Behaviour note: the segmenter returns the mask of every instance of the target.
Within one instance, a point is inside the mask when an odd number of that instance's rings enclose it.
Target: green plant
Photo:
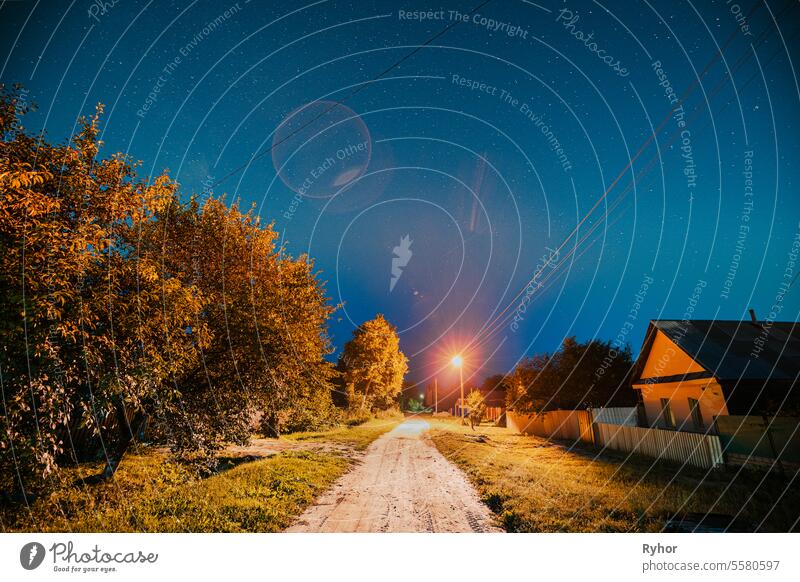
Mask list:
[[[486,407],[483,395],[478,391],[471,391],[466,399],[466,406],[468,407],[468,411],[470,426],[473,430],[475,426],[480,424],[486,411]]]

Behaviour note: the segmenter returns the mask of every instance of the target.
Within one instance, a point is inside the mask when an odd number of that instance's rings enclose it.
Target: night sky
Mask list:
[[[39,105],[24,125],[59,142],[75,132],[77,118],[104,102],[104,154],[123,151],[142,162],[142,174],[151,177],[167,169],[186,194],[226,193],[275,223],[291,254],[310,253],[334,301],[345,303],[330,328],[338,351],[358,324],[380,312],[399,328],[412,379],[423,382],[446,365],[449,354],[464,349],[470,376],[507,371],[524,355],[556,349],[564,337],[623,339],[638,353],[649,319],[742,319],[752,307],[760,319],[798,320],[800,289],[787,287],[798,272],[795,237],[800,236],[800,89],[798,85],[800,8],[797,2],[674,2],[620,3],[493,0],[470,14],[481,2],[199,1],[37,2],[3,2],[0,10],[1,82],[24,84],[26,99]]]

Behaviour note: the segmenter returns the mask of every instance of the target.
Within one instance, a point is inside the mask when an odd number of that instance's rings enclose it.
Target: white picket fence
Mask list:
[[[637,407],[607,407],[605,408],[598,408],[590,410],[594,422],[617,425],[632,426],[638,426]]]
[[[595,444],[609,449],[663,459],[707,469],[725,464],[719,436],[713,435],[600,423],[595,423]]]

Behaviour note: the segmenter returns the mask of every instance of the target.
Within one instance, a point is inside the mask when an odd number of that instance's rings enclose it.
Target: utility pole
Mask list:
[[[460,392],[461,402],[460,406],[461,424],[465,424],[464,405],[465,404],[464,399],[464,395],[463,372],[463,366],[459,366],[460,378]]]
[[[434,382],[434,389],[435,409],[435,414],[438,413],[438,377],[435,377]]]

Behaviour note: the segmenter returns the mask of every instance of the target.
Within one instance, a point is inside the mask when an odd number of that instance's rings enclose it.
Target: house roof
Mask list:
[[[755,323],[747,321],[691,320],[652,320],[641,353],[634,378],[639,379],[657,331],[661,331],[683,351],[720,381],[757,380],[776,380],[794,382],[800,374],[800,322]]]

